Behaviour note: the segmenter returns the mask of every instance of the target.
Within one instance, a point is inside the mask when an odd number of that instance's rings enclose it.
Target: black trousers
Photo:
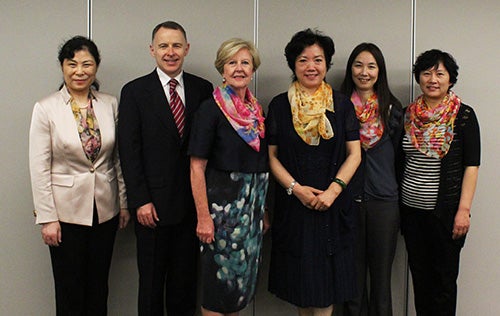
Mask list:
[[[392,268],[397,242],[398,233],[400,226],[400,215],[398,201],[389,201],[370,200],[359,203],[355,202],[359,212],[357,225],[356,256],[358,291],[358,295],[355,299],[344,304],[344,316],[374,315],[381,316],[392,316],[392,308],[391,279]],[[367,282],[367,272],[369,272],[370,280],[369,292]]]
[[[139,273],[139,283],[138,316],[159,316],[164,315],[165,305],[168,316],[192,316],[196,313],[197,284],[199,244],[196,234],[194,222],[165,226],[158,226],[152,229],[135,222],[135,230],[137,241],[137,258]]]
[[[108,279],[115,238],[119,220],[118,215],[106,222],[98,224],[97,213],[95,209],[92,227],[61,222],[62,243],[57,247],[49,247],[50,250],[55,287],[57,316],[94,316],[107,315]]]
[[[450,316],[455,315],[456,309],[457,285],[456,281],[458,277],[460,252],[463,245],[463,240],[453,240],[451,232],[447,230],[442,222],[431,211],[412,208],[407,206],[403,206],[403,229],[408,255],[410,270],[412,276],[416,310],[418,316]]]

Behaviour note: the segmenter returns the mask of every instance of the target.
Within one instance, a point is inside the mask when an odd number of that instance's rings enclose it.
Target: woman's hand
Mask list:
[[[466,235],[469,230],[470,224],[470,218],[469,214],[471,214],[466,210],[461,210],[459,209],[456,215],[454,220],[454,224],[452,232],[453,233],[452,238],[456,240]]]
[[[214,223],[212,218],[208,215],[209,216],[198,216],[198,220],[197,224],[196,233],[201,242],[209,244],[210,243],[214,241]]]
[[[316,205],[318,204],[317,197],[318,195],[323,193],[324,191],[308,186],[303,186],[298,183],[297,183],[293,189],[293,193],[300,201],[303,205],[310,209],[314,210]]]
[[[342,191],[342,187],[340,187],[340,185],[336,183],[332,183],[328,189],[321,193],[317,195],[313,209],[320,211],[325,211],[329,209],[332,205],[341,192]]]
[[[466,235],[469,230],[470,226],[470,213],[472,202],[476,187],[477,183],[478,173],[478,166],[467,166],[464,173],[461,192],[459,207],[454,220],[454,224],[452,232],[452,239],[458,239]]]
[[[56,222],[51,222],[42,224],[41,235],[42,233],[42,238],[45,244],[49,246],[59,246],[62,241],[61,227],[59,221],[54,221]]]
[[[119,215],[119,229],[124,229],[127,225],[130,219],[130,214],[128,210],[129,209],[121,209]]]

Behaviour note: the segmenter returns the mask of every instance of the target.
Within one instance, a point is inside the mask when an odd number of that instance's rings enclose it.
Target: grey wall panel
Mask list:
[[[2,217],[0,224],[0,248],[2,252],[0,262],[0,315],[54,315],[54,294],[51,268],[48,248],[42,243],[39,227],[34,225],[32,201],[28,167],[28,133],[32,111],[35,101],[58,89],[62,76],[57,57],[59,45],[74,34],[86,34],[86,1],[35,1],[1,0],[0,5],[0,60],[2,60],[2,73],[0,77],[0,141],[3,160],[0,166],[1,179],[0,184],[0,213]]]
[[[118,95],[121,88],[128,81],[153,70],[155,62],[149,53],[149,45],[151,41],[151,32],[155,25],[166,20],[173,20],[181,24],[186,29],[190,50],[184,65],[186,70],[204,77],[216,84],[221,84],[221,77],[213,65],[217,49],[223,41],[232,37],[240,37],[253,40],[253,1],[249,0],[241,1],[205,1],[201,0],[187,1],[178,0],[166,1],[158,0],[152,1],[126,0],[124,1],[94,1],[93,26],[94,38],[99,44],[104,58],[100,75],[103,87],[109,92]]]
[[[274,95],[287,89],[290,82],[291,71],[287,67],[284,55],[284,48],[294,33],[307,27],[317,28],[333,38],[336,46],[336,52],[333,59],[333,65],[326,78],[337,88],[340,86],[349,54],[357,44],[367,41],[376,43],[382,50],[385,56],[390,84],[395,93],[403,103],[409,101],[408,72],[410,62],[411,42],[410,37],[411,1],[371,1],[353,0],[330,1],[326,0],[305,2],[298,0],[291,1],[259,1],[259,48],[263,56],[263,63],[259,73],[259,90],[260,98],[265,102],[269,102]]]
[[[457,315],[498,315],[500,311],[500,302],[498,298],[500,291],[500,249],[499,245],[500,237],[498,203],[497,196],[500,191],[498,161],[500,142],[498,136],[498,125],[500,114],[498,103],[500,92],[498,85],[500,66],[498,59],[500,52],[499,36],[500,24],[498,17],[500,10],[500,2],[495,0],[469,1],[465,0],[449,1],[433,1],[424,0],[416,2],[416,54],[432,48],[438,48],[449,52],[455,57],[460,68],[457,84],[453,89],[465,103],[472,105],[478,117],[481,129],[482,147],[482,158],[477,189],[471,212],[472,216],[470,233],[462,252],[458,285],[458,304]],[[417,94],[422,93],[417,85],[416,90]]]

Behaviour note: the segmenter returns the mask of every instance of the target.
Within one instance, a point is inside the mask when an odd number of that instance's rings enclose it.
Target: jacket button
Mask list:
[[[92,173],[94,173],[95,170],[94,167],[92,167],[88,170]]]

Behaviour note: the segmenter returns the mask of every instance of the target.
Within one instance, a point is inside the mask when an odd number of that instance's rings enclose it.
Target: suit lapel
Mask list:
[[[186,104],[185,115],[185,119],[186,125],[184,135],[190,135],[190,129],[194,112],[196,111],[199,100],[199,88],[196,84],[196,81],[192,79],[192,78],[188,73],[184,72],[183,77],[185,88],[185,100]]]

